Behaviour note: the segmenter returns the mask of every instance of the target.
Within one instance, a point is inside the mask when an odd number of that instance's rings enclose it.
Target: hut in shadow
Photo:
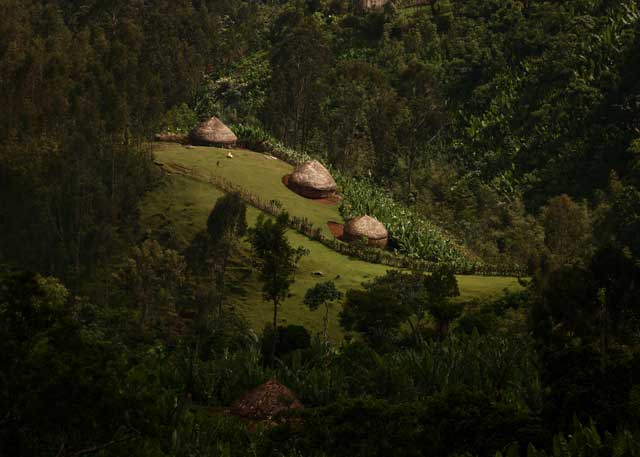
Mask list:
[[[302,403],[298,400],[293,392],[285,386],[272,379],[250,391],[233,403],[230,410],[230,414],[241,418],[255,422],[260,422],[264,421],[271,422],[281,414],[289,411],[303,408]]]
[[[301,164],[297,167],[292,174],[285,178],[285,182],[289,188],[298,194],[311,199],[322,199],[331,197],[336,193],[337,186],[335,181],[329,172],[322,164],[315,160]]]
[[[234,147],[237,142],[237,137],[221,120],[216,117],[213,117],[208,120],[201,123],[192,130],[189,135],[190,142],[195,145],[223,147]]]
[[[382,248],[386,247],[388,240],[388,232],[383,224],[376,219],[367,215],[363,215],[350,220],[344,225],[343,234],[343,241],[354,243],[366,239],[368,245]]]

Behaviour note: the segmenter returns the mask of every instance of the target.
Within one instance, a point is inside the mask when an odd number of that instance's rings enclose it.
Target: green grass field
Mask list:
[[[282,176],[292,170],[290,166],[278,160],[267,159],[261,154],[239,150],[233,150],[234,159],[225,159],[227,151],[213,148],[200,148],[188,149],[178,145],[160,145],[155,152],[158,162],[172,162],[183,166],[205,171],[213,171],[262,196],[280,200],[291,214],[307,217],[319,226],[329,220],[341,220],[337,208],[317,203],[298,196],[289,191],[281,182]],[[389,267],[364,262],[344,256],[291,230],[287,234],[293,246],[302,246],[310,250],[310,255],[302,259],[289,299],[284,303],[280,313],[282,323],[303,325],[312,331],[320,331],[322,324],[321,311],[311,312],[303,306],[302,301],[305,291],[319,281],[335,280],[337,287],[343,292],[384,273]],[[205,227],[207,218],[216,200],[223,194],[211,185],[195,179],[175,174],[169,177],[162,186],[147,195],[140,209],[142,228],[151,231],[169,227],[185,243],[189,243],[197,233]],[[233,282],[236,286],[228,299],[250,322],[258,333],[271,320],[272,310],[269,304],[263,302],[261,296],[261,286],[254,273],[248,274],[246,268],[238,268]],[[458,276],[462,299],[478,298],[499,295],[505,289],[515,289],[519,287],[516,278],[468,276]],[[337,317],[340,306],[336,306],[331,315],[329,333],[332,340],[341,339],[342,334]],[[252,226],[260,212],[251,206],[248,211],[248,222]],[[311,274],[318,271],[324,276],[317,277]]]
[[[179,144],[159,143],[155,145],[155,159],[162,163],[174,163],[184,167],[195,169],[199,172],[206,175],[211,174],[221,176],[228,180],[241,186],[264,200],[278,200],[291,215],[307,218],[315,227],[321,228],[326,236],[332,236],[326,224],[331,220],[339,222],[343,221],[337,205],[329,205],[304,198],[290,191],[282,182],[282,178],[293,171],[292,166],[280,160],[270,158],[266,155],[246,150],[236,149],[232,151],[233,159],[225,158],[229,150],[206,147],[191,147],[187,148]]]

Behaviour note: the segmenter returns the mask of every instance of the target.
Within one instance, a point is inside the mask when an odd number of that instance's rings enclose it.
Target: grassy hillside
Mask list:
[[[204,171],[214,171],[261,195],[267,195],[282,202],[285,208],[295,215],[309,218],[318,226],[329,220],[341,220],[336,208],[313,202],[293,194],[280,181],[282,176],[291,170],[290,166],[278,160],[267,159],[263,155],[247,151],[233,150],[234,159],[225,159],[227,151],[211,148],[200,148],[188,149],[178,145],[160,145],[155,153],[159,162],[170,162]],[[334,279],[339,289],[343,292],[385,272],[388,267],[355,260],[339,254],[290,230],[288,236],[293,245],[308,248],[311,254],[303,259],[289,298],[285,303],[281,312],[282,322],[300,324],[315,331],[321,328],[321,312],[309,312],[301,303],[306,290],[319,281]],[[216,200],[223,194],[209,184],[183,176],[173,174],[167,179],[164,185],[148,195],[141,206],[141,221],[144,230],[170,230],[184,243],[190,242],[197,232],[205,227],[206,219]],[[271,307],[261,300],[261,285],[247,267],[239,262],[236,266],[235,273],[237,286],[233,291],[229,301],[247,317],[256,331],[260,331],[271,318]],[[458,277],[463,299],[500,294],[504,288],[519,288],[516,278],[468,276]],[[337,317],[339,309],[335,308],[331,315],[329,332],[332,339],[338,339],[342,336]],[[255,208],[249,208],[248,214],[249,224],[253,224],[259,213]],[[316,277],[311,273],[321,271],[324,276]]]
[[[307,218],[315,226],[322,229],[325,236],[332,236],[326,224],[330,220],[342,222],[342,218],[338,209],[338,205],[329,205],[304,198],[290,191],[282,182],[282,178],[293,170],[292,166],[280,160],[271,158],[266,155],[240,149],[232,150],[233,159],[226,158],[228,150],[204,147],[191,147],[187,148],[179,144],[159,143],[155,149],[155,156],[157,161],[167,164],[173,163],[185,167],[196,169],[200,173],[206,175],[211,174],[221,176],[230,181],[239,185],[266,200],[278,200],[291,215]]]

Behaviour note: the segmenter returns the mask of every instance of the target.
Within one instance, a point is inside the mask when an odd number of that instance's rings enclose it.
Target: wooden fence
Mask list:
[[[289,227],[311,239],[321,243],[330,249],[344,255],[371,263],[386,265],[393,268],[400,268],[418,271],[432,272],[437,266],[442,266],[444,262],[431,262],[404,256],[396,252],[385,251],[378,248],[369,247],[363,244],[352,244],[343,242],[333,237],[327,237],[322,233],[322,229],[314,226],[308,219],[290,215],[289,220]],[[172,163],[162,165],[172,172],[190,177],[197,180],[206,182],[226,193],[237,193],[248,204],[272,216],[277,216],[284,211],[280,202],[276,200],[265,200],[242,187],[221,176],[211,173],[207,175],[200,173],[196,170]],[[478,263],[461,265],[453,263],[446,263],[458,274],[471,274],[487,276],[510,276],[519,277],[526,276],[526,270],[508,265],[501,266]]]

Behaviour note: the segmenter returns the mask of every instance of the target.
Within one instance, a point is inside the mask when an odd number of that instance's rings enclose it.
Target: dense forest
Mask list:
[[[391,1],[373,10],[351,0],[0,0],[0,445],[0,455],[15,456],[469,456],[640,456],[640,7],[636,0],[469,0]],[[184,134],[215,115],[237,134],[239,147],[293,164],[316,158],[334,174],[343,198],[339,211],[345,220],[367,212],[389,227],[389,251],[328,246],[361,260],[400,266],[343,291],[327,276],[299,297],[290,292],[310,251],[287,236],[298,231],[315,243],[318,235],[264,194],[265,204],[234,187],[210,201],[208,217],[195,237],[145,226],[140,212],[146,198],[175,179],[156,160],[155,133]],[[248,391],[272,379],[292,390],[299,405],[258,420],[236,418],[232,405]],[[519,287],[488,296],[466,297],[459,274],[517,276]],[[249,305],[268,310],[270,324],[256,329],[229,297],[252,280],[260,286],[261,299]],[[319,323],[313,328],[280,319],[278,313],[292,297]]]

